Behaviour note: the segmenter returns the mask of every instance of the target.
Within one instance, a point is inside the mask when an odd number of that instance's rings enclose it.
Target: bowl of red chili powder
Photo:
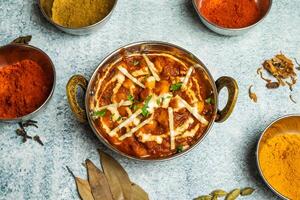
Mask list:
[[[217,33],[223,35],[231,36],[240,35],[246,32],[255,26],[265,18],[269,12],[272,4],[272,0],[193,0],[193,4],[201,20],[208,28]]]
[[[0,122],[15,122],[27,120],[33,117],[47,104],[53,93],[55,85],[55,71],[54,66],[51,60],[44,52],[37,48],[26,44],[15,44],[13,43],[0,48]]]

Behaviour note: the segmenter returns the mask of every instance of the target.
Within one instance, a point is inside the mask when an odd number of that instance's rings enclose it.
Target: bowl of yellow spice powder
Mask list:
[[[270,188],[279,196],[284,199],[296,200],[300,200],[300,115],[288,115],[290,116],[285,116],[275,121],[268,126],[260,137],[257,148],[257,161],[259,170],[262,177]]]
[[[52,24],[61,30],[70,34],[77,35],[82,35],[89,34],[102,27],[109,19],[116,5],[118,0],[39,0],[39,6],[42,13],[47,20]]]

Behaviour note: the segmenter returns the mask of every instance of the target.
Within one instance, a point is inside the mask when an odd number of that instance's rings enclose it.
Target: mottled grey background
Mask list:
[[[73,179],[64,167],[68,164],[77,176],[86,177],[86,173],[81,164],[87,157],[99,164],[96,149],[101,148],[113,155],[125,167],[133,181],[143,186],[153,200],[190,200],[201,194],[205,194],[216,188],[223,188],[227,190],[237,187],[251,186],[257,189],[254,195],[246,199],[278,199],[266,188],[258,174],[255,162],[255,146],[260,133],[271,121],[283,115],[299,112],[300,96],[298,85],[293,93],[299,104],[294,104],[290,101],[288,87],[273,91],[265,89],[264,84],[256,75],[256,70],[264,60],[282,51],[291,57],[297,57],[300,61],[300,0],[282,0],[274,1],[273,7],[268,17],[257,27],[246,35],[235,37],[222,37],[207,30],[199,21],[189,0],[120,0],[110,21],[98,32],[88,36],[72,36],[61,32],[51,25],[42,17],[35,0],[0,0],[0,45],[4,45],[20,35],[33,34],[32,44],[43,49],[52,59],[57,69],[57,83],[55,93],[47,109],[36,118],[39,122],[40,129],[30,129],[30,133],[39,134],[45,143],[45,147],[33,142],[22,144],[21,138],[17,137],[14,131],[18,126],[14,124],[0,124],[0,200],[29,199],[78,199]],[[147,163],[132,161],[108,151],[95,137],[88,125],[82,125],[75,120],[68,106],[65,93],[65,85],[72,75],[78,73],[90,77],[97,64],[109,53],[123,45],[140,40],[158,40],[170,42],[181,46],[191,51],[205,63],[215,78],[226,75],[234,77],[239,82],[240,92],[238,102],[233,114],[225,123],[215,125],[206,139],[195,149],[185,156],[168,162]],[[259,99],[257,104],[252,103],[248,97],[247,89],[250,84],[254,84],[254,89]],[[225,99],[227,93],[221,92],[221,98]]]

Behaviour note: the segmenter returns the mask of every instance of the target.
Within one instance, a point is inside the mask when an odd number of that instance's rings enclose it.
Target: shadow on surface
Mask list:
[[[37,1],[34,1],[37,3],[33,3],[32,6],[32,13],[34,17],[34,20],[39,26],[44,27],[40,29],[47,29],[45,30],[55,34],[63,35],[67,35],[67,33],[65,33],[57,28],[49,22],[47,20],[43,15],[38,5]]]

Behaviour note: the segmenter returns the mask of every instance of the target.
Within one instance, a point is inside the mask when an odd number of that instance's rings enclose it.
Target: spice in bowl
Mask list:
[[[115,3],[115,0],[49,0],[41,0],[41,6],[45,12],[48,16],[50,18],[57,24],[64,27],[73,28],[80,28],[92,25],[100,21],[108,15],[112,9]]]
[[[261,173],[263,177],[267,183],[274,191],[287,199],[294,199],[292,200],[300,199],[300,153],[300,141],[299,116],[289,116],[280,119],[272,124],[265,132],[262,136],[259,143],[257,155],[258,155],[258,165]]]
[[[2,66],[0,68],[0,119],[13,119],[24,116],[31,113],[37,109],[45,102],[49,95],[51,91],[52,87],[52,81],[47,73],[42,69],[44,68],[34,61],[29,59],[25,59],[10,65]]]
[[[259,21],[264,13],[262,9],[260,9],[256,0],[199,0],[198,9],[204,18],[210,22],[221,27],[228,28],[242,28],[247,27]]]

